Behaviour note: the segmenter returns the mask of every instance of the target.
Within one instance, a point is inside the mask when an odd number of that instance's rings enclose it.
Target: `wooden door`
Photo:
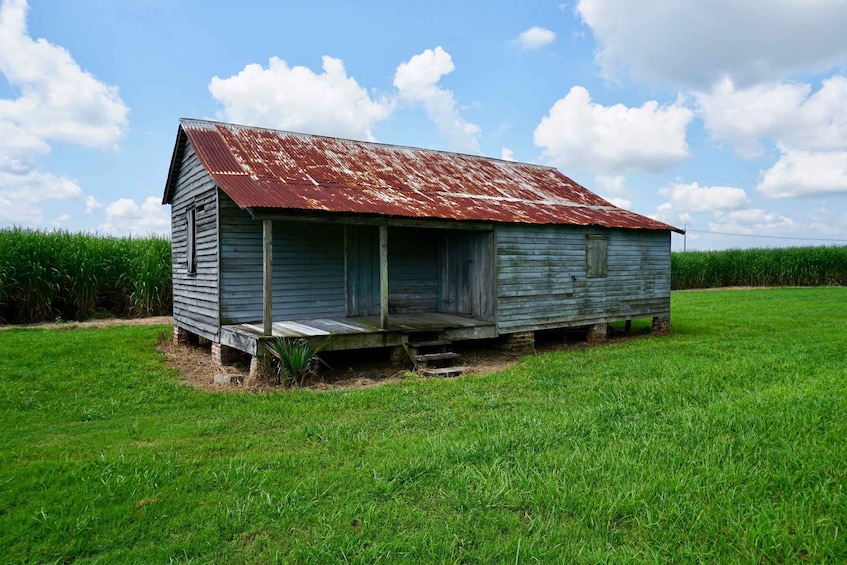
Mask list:
[[[447,230],[443,235],[441,249],[441,298],[440,311],[445,312],[469,315],[482,319],[493,319],[494,292],[493,247],[493,235],[491,231]]]

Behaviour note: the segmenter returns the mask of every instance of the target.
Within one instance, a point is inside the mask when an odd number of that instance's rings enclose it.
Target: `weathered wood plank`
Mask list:
[[[263,228],[263,236],[262,240],[263,246],[263,327],[265,336],[271,336],[273,332],[272,326],[273,324],[272,316],[273,312],[273,224],[271,220],[265,220],[262,222]]]
[[[389,304],[389,286],[388,239],[388,226],[383,224],[379,226],[379,253],[380,275],[380,327],[385,330],[388,326]]]

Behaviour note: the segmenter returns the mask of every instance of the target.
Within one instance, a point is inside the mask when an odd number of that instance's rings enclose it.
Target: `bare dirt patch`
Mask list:
[[[215,364],[211,358],[210,344],[190,345],[176,345],[168,341],[160,343],[158,349],[168,364],[177,368],[185,382],[189,385],[209,391],[278,391],[286,387],[275,382],[260,381],[249,376],[249,360],[247,356],[240,362],[222,367]],[[307,382],[305,388],[317,391],[370,388],[409,379],[422,378],[409,368],[395,367],[390,363],[387,350],[371,350],[340,352],[324,352],[320,356],[327,364],[321,366],[318,376]],[[462,376],[482,375],[503,370],[516,364],[519,356],[490,347],[479,347],[462,351],[461,364],[469,368]],[[217,377],[227,382],[215,383]]]
[[[221,367],[212,361],[209,343],[197,345],[176,345],[169,341],[160,344],[159,349],[167,363],[178,368],[183,379],[187,384],[207,391],[216,392],[250,391],[255,392],[285,390],[285,385],[249,378],[249,356],[234,365]],[[409,368],[397,368],[390,363],[388,351],[384,349],[337,352],[325,352],[320,355],[328,366],[321,366],[318,377],[306,383],[305,389],[316,391],[369,388],[410,379],[431,378],[418,375]],[[469,368],[459,378],[479,376],[505,370],[516,365],[522,356],[502,349],[497,340],[474,343],[455,344],[462,355],[459,364]],[[584,332],[577,331],[538,332],[536,344],[536,354],[604,345],[586,343]],[[646,333],[642,331],[624,332],[611,330],[609,343],[644,337]],[[216,383],[216,375],[226,383]]]

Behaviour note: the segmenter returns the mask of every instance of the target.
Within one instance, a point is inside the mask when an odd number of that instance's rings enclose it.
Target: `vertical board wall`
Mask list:
[[[389,278],[389,313],[408,313],[437,312],[439,300],[439,243],[443,230],[424,228],[390,228],[388,240]]]

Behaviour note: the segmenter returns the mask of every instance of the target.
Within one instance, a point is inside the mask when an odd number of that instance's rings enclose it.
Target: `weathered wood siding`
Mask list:
[[[494,308],[493,279],[493,237],[491,231],[430,228],[393,227],[389,229],[388,245],[389,271],[389,313],[394,314],[437,312],[464,314],[493,321]],[[347,226],[347,264],[348,316],[379,314],[378,229],[374,226],[352,226]]]
[[[347,316],[380,315],[379,235],[377,226],[367,226],[347,225],[345,229],[345,242],[347,294]],[[389,241],[389,250],[391,246]]]
[[[389,266],[389,313],[439,312],[439,240],[444,230],[421,228],[390,228],[388,244]]]
[[[273,320],[291,320],[323,317],[344,316],[346,311],[344,261],[344,237],[343,226],[302,222],[273,222]],[[262,226],[260,221],[253,220],[248,213],[238,208],[222,191],[220,195],[221,225],[221,318],[223,324],[255,322],[262,320]]]
[[[494,290],[493,231],[477,230],[448,230],[443,233],[441,248],[441,271],[439,311],[453,313],[471,315],[479,319],[493,320],[495,307]]]
[[[190,144],[185,140],[183,155],[171,204],[172,242],[173,308],[174,324],[209,339],[217,339],[219,332],[219,309],[217,190],[215,183],[202,166]],[[196,272],[188,273],[188,210],[193,207],[196,211]]]
[[[574,326],[635,318],[670,314],[670,233],[666,231],[640,231],[571,226],[539,226],[505,225],[497,228],[497,324],[499,333],[505,333]],[[603,276],[587,276],[586,253],[588,235],[607,235],[607,274]]]

